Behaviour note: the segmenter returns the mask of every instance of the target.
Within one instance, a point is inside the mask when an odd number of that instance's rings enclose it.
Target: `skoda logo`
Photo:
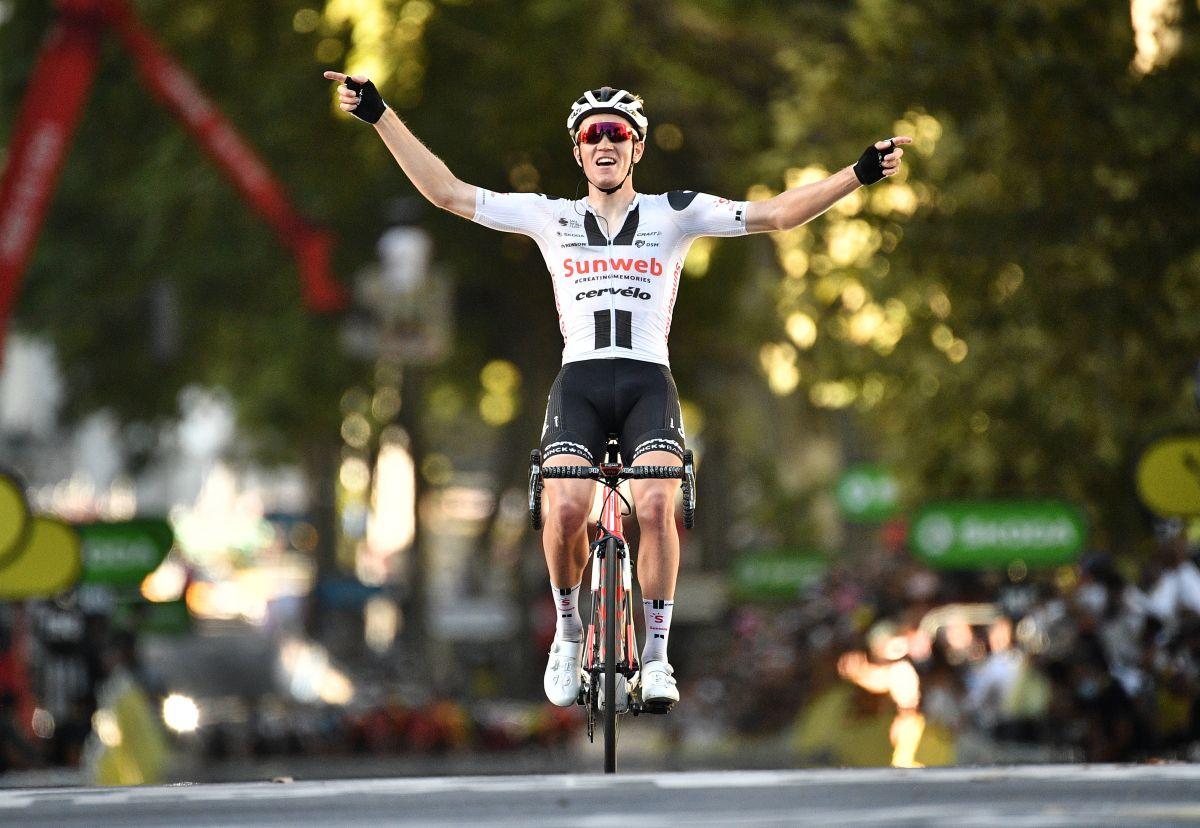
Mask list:
[[[918,544],[925,549],[932,556],[939,556],[949,550],[955,539],[955,525],[951,519],[940,515],[932,515],[922,520],[916,528]]]

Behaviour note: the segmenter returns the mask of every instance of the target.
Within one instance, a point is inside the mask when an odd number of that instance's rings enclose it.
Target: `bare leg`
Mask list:
[[[575,603],[579,593],[573,588],[580,582],[588,552],[586,522],[596,483],[589,480],[553,479],[545,482],[546,508],[543,541],[549,575],[558,607],[557,627],[542,685],[552,704],[567,707],[576,702],[581,684],[580,660],[582,647],[582,630]],[[550,466],[589,465],[579,457],[559,456],[551,459]]]
[[[630,483],[639,524],[640,540],[638,555],[638,578],[644,600],[658,599],[673,600],[679,564],[679,540],[675,522],[675,494],[680,484],[678,480],[635,480]],[[636,461],[636,465],[681,465],[678,457],[668,452],[655,451],[643,454]]]
[[[542,539],[551,584],[561,588],[574,587],[580,581],[588,556],[586,523],[595,490],[595,483],[589,480],[550,479],[545,481],[545,518]],[[587,466],[587,462],[580,458],[568,455],[560,455],[551,459],[547,466]]]

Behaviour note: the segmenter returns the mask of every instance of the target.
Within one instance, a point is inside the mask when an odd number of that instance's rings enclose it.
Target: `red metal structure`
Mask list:
[[[248,203],[270,225],[298,262],[305,304],[316,313],[342,309],[347,295],[329,271],[333,237],[300,215],[289,202],[282,187],[264,163],[184,69],[176,64],[138,19],[126,0],[57,0],[59,16],[47,36],[29,80],[10,143],[7,164],[0,179],[0,355],[2,359],[5,332],[16,303],[22,276],[31,256],[54,188],[95,74],[101,38],[114,30],[134,60],[142,81],[162,105],[183,122]],[[53,88],[54,96],[38,94],[40,88]]]

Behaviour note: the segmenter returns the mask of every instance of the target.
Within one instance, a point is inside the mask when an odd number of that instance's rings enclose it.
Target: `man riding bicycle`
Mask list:
[[[683,262],[692,241],[701,236],[730,236],[790,229],[812,219],[861,186],[897,174],[908,137],[900,136],[871,145],[857,162],[824,179],[758,202],[732,201],[690,190],[651,195],[635,192],[631,173],[644,154],[648,123],[640,97],[609,87],[589,91],[575,101],[566,120],[575,159],[588,184],[587,197],[575,201],[529,193],[497,193],[462,182],[409,131],[367,78],[326,71],[325,78],[338,82],[339,107],[374,125],[397,162],[418,190],[434,205],[496,230],[525,234],[536,241],[550,271],[564,346],[561,370],[550,391],[541,441],[543,466],[595,466],[602,460],[608,434],[617,434],[625,465],[681,465],[685,442],[684,423],[669,366],[667,340]],[[547,697],[556,705],[573,706],[580,692],[583,628],[578,609],[580,585],[588,556],[586,524],[596,486],[591,480],[551,479],[545,482],[547,502],[543,542],[558,619],[544,681]],[[649,479],[629,481],[641,535],[637,566],[646,620],[646,640],[641,656],[641,699],[648,710],[664,712],[680,699],[667,651],[679,557],[679,542],[673,513],[678,480]]]

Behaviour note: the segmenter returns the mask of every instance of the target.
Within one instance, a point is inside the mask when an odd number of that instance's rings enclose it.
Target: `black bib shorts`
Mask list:
[[[563,366],[550,391],[541,443],[543,462],[555,456],[567,454],[581,457],[594,466],[603,460],[608,435],[617,434],[623,463],[631,466],[639,455],[659,449],[673,453],[682,460],[684,448],[684,428],[677,389],[669,369],[665,365],[639,360],[618,358],[576,361]]]

